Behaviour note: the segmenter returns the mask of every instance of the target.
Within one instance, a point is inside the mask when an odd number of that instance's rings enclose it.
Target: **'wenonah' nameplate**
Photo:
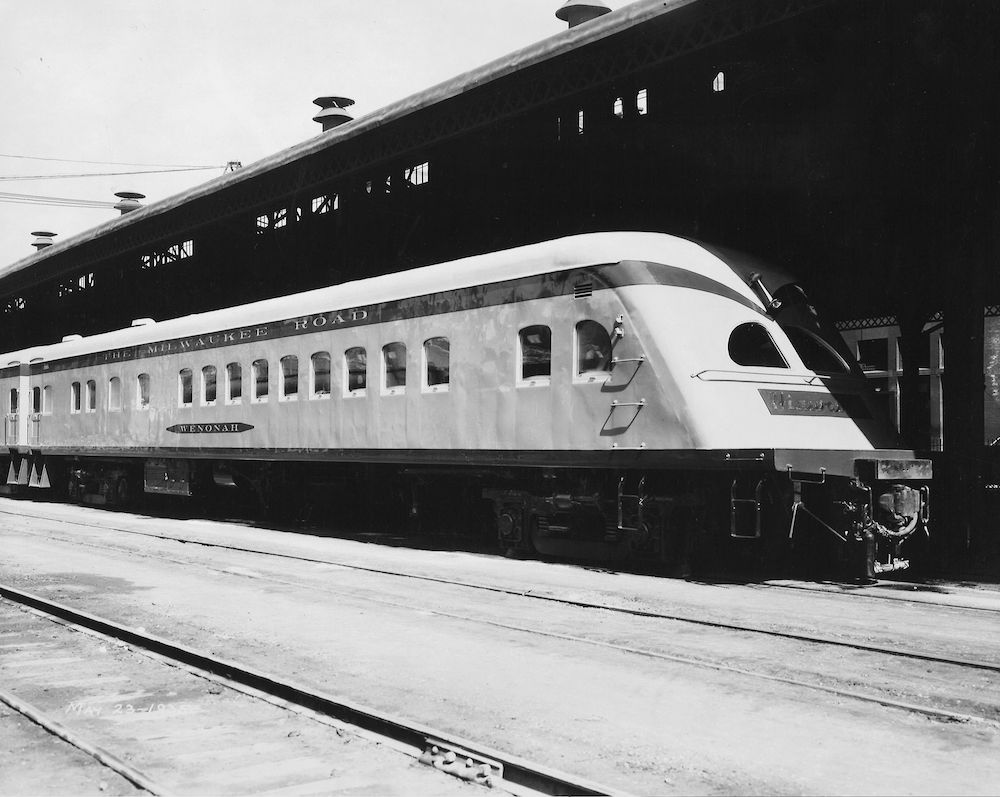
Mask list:
[[[254,429],[254,425],[244,423],[194,423],[192,424],[179,424],[167,427],[166,431],[179,434],[213,434],[240,433]]]

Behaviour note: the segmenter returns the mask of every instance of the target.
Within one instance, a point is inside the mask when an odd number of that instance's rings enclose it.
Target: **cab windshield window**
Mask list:
[[[769,333],[761,324],[751,322],[739,325],[733,331],[730,336],[728,348],[731,359],[737,364],[743,366],[788,368],[788,364],[777,348]]]
[[[818,373],[848,373],[850,369],[842,358],[826,343],[817,336],[802,328],[788,326],[783,329],[805,366],[809,369]]]

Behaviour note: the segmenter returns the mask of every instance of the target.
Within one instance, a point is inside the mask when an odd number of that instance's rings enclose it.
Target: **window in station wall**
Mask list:
[[[312,214],[319,215],[325,214],[331,211],[335,211],[339,209],[339,195],[335,193],[318,196],[312,200]]]
[[[613,114],[616,118],[621,119],[624,117],[624,102],[622,97],[617,97],[613,103]]]
[[[636,96],[636,105],[638,114],[641,116],[647,115],[648,111],[648,90],[644,88],[639,90]]]
[[[430,178],[429,162],[423,162],[407,169],[405,174],[407,182],[411,185],[416,186],[422,185],[428,182]]]
[[[726,80],[724,71],[719,71],[713,81],[712,86],[713,92],[718,93],[725,91],[726,87]]]
[[[578,112],[577,121],[577,134],[581,136],[584,132],[584,110],[580,109]]]
[[[929,369],[931,364],[931,352],[929,335],[923,341],[917,352],[917,367],[920,369]],[[900,368],[905,367],[902,347],[899,338],[896,339],[897,351],[897,360],[900,364]]]
[[[62,297],[87,290],[94,287],[96,283],[94,272],[90,272],[60,284],[57,287],[57,297]]]
[[[863,371],[889,371],[889,342],[887,337],[878,337],[880,338],[858,339],[857,344],[858,359]]]
[[[984,443],[992,447],[999,445],[1000,433],[1000,317],[988,314],[984,319],[984,375],[985,379],[984,402]]]
[[[194,240],[190,239],[169,246],[162,250],[155,252],[140,255],[140,269],[145,270],[155,268],[194,256]]]

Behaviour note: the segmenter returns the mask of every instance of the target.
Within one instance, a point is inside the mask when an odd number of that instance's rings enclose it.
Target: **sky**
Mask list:
[[[312,99],[328,94],[355,98],[351,112],[356,118],[566,29],[554,15],[562,0],[181,0],[0,0],[0,268],[34,253],[32,231],[55,231],[57,242],[118,216],[111,206],[78,208],[53,205],[51,198],[114,204],[118,190],[144,193],[149,204],[221,175],[228,161],[240,161],[244,166],[320,134]],[[174,166],[212,167],[171,173],[106,174],[110,172],[157,171]],[[612,10],[625,5],[627,0],[609,0]],[[50,178],[95,173],[103,176]]]

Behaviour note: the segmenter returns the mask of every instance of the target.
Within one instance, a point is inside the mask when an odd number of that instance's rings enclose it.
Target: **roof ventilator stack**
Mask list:
[[[40,251],[42,249],[50,246],[54,243],[53,239],[56,234],[57,233],[45,231],[35,231],[30,234],[35,237],[31,245]]]
[[[120,199],[113,207],[123,215],[143,207],[139,201],[145,198],[144,194],[128,191],[115,192],[115,196]]]
[[[555,13],[557,18],[568,23],[568,28],[573,28],[579,25],[590,21],[610,12],[611,10],[607,5],[599,0],[567,0]]]
[[[313,102],[322,109],[313,117],[313,121],[320,123],[324,132],[351,121],[355,118],[344,109],[354,105],[354,100],[346,97],[326,96],[316,98]]]

